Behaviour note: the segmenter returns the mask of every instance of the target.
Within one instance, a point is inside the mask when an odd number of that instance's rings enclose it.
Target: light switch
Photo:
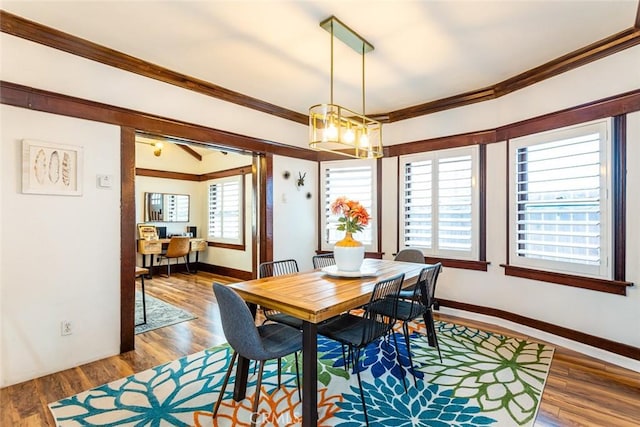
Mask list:
[[[97,184],[99,188],[111,188],[113,184],[113,176],[111,175],[97,175]]]

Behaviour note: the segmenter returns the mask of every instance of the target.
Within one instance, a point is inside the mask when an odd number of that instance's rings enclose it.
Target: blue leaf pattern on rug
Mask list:
[[[414,368],[425,377],[414,384],[409,370],[407,352],[403,337],[398,331],[396,336],[403,367],[397,365],[395,343],[391,337],[368,346],[362,353],[360,363],[363,390],[371,426],[455,426],[466,427],[496,425],[500,426],[533,425],[554,349],[544,345],[492,334],[460,326],[436,322],[443,358],[441,364],[436,349],[429,347],[424,336],[415,332],[424,329],[424,325],[412,325],[411,345]],[[232,353],[228,345],[222,345],[49,404],[58,427],[76,426],[248,426],[257,375],[249,375],[246,399],[236,403],[232,398],[234,376],[230,379],[218,417],[213,423],[211,409],[219,394]],[[346,371],[340,344],[320,336],[318,340],[318,425],[347,427],[364,425],[364,419],[356,375]],[[296,426],[300,421],[301,403],[297,397],[294,359],[292,354],[282,365],[282,388],[277,387],[277,361],[271,361],[265,365],[259,415],[269,426]],[[406,376],[407,391],[402,385]]]

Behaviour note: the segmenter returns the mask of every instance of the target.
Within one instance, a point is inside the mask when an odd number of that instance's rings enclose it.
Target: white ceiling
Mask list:
[[[153,1],[1,1],[0,6],[6,11],[184,74],[305,114],[311,105],[330,101],[330,36],[318,24],[333,14],[376,47],[366,55],[366,114],[384,113],[490,86],[633,26],[638,8],[638,0],[475,1],[361,0],[321,1],[265,0]],[[335,45],[334,102],[361,112],[361,56],[338,41]]]

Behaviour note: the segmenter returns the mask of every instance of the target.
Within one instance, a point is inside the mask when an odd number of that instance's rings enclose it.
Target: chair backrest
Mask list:
[[[362,343],[365,344],[371,342],[381,336],[385,335],[393,326],[396,320],[396,313],[397,309],[398,295],[404,280],[404,273],[396,276],[380,281],[375,284],[374,289],[369,302],[366,306],[363,316],[366,319],[371,320],[363,330]],[[393,313],[390,317],[378,313]]]
[[[171,258],[175,258],[185,256],[189,253],[190,249],[190,237],[181,237],[175,236],[171,237],[166,253],[166,257]]]
[[[402,261],[407,262],[420,263],[425,264],[425,258],[421,250],[412,248],[405,248],[398,252],[394,258],[395,261]]]
[[[299,272],[298,266],[296,260],[292,259],[282,260],[277,261],[265,262],[259,265],[258,277],[260,278],[276,276],[284,275]]]
[[[442,269],[442,264],[440,262],[426,267],[421,270],[416,287],[420,289],[421,298],[421,302],[424,306],[429,308],[434,304],[436,284],[439,274]]]
[[[232,289],[219,283],[214,282],[212,286],[219,307],[222,326],[226,338],[229,344],[237,353],[246,358],[254,360],[265,360],[268,358],[264,351],[263,345],[252,315],[244,300]]]
[[[324,254],[313,256],[312,259],[313,265],[315,269],[320,268],[331,266],[336,264],[335,261],[334,254],[332,253],[326,253],[328,254]]]

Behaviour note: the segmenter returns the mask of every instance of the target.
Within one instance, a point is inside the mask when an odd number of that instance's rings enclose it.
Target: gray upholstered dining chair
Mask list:
[[[189,272],[188,257],[190,250],[190,238],[188,237],[175,236],[170,239],[166,252],[159,255],[159,262],[162,262],[165,258],[167,262],[167,276],[170,276],[170,259],[176,259],[176,265],[177,263],[177,258],[184,257],[185,261],[185,265],[188,273]]]
[[[394,261],[399,261],[416,263],[425,264],[425,259],[424,255],[420,249],[412,248],[406,248],[399,251],[394,257]],[[399,297],[404,298],[411,298],[415,296],[419,296],[420,294],[414,295],[415,285],[412,285],[400,291]]]
[[[265,262],[259,265],[258,276],[260,278],[285,275],[299,272],[297,261],[293,259],[289,259],[283,260]],[[302,329],[303,320],[302,320],[287,314],[266,307],[262,307],[265,318],[270,321],[281,323],[300,329]]]
[[[256,326],[252,315],[244,300],[232,289],[219,283],[213,283],[212,288],[219,306],[222,326],[226,339],[233,350],[233,354],[226,373],[221,390],[213,410],[213,418],[215,419],[224,395],[233,367],[238,355],[247,359],[257,361],[259,369],[252,412],[251,427],[255,426],[258,413],[258,407],[264,367],[264,363],[268,360],[277,359],[279,368],[281,358],[292,353],[295,353],[295,364],[298,393],[300,388],[297,352],[302,349],[302,332],[295,328],[282,324],[276,323]],[[280,369],[278,368],[278,386],[280,386]]]
[[[360,374],[360,365],[359,361],[362,350],[369,344],[387,335],[392,329],[396,321],[396,309],[398,300],[397,295],[403,284],[404,273],[390,278],[378,281],[375,285],[369,302],[364,308],[364,313],[360,316],[349,313],[343,314],[318,326],[318,333],[343,344],[343,356],[345,363],[345,367],[348,366],[348,360],[344,353],[344,346],[348,346],[353,368],[357,375],[360,394],[365,420],[368,427],[368,418]],[[397,362],[400,366],[399,354],[396,349]],[[382,314],[383,311],[390,314]]]
[[[398,261],[418,263],[425,263],[425,258],[421,250],[414,248],[406,248],[399,251],[394,257],[394,261]]]
[[[314,268],[315,269],[327,267],[336,264],[335,261],[334,254],[332,253],[325,253],[327,254],[322,254],[313,256],[312,259],[313,264]]]

